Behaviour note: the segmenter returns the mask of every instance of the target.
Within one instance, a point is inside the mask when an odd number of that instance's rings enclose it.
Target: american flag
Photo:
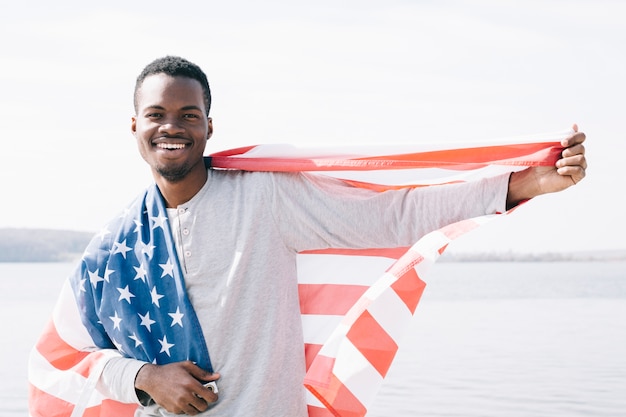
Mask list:
[[[105,362],[112,357],[127,356],[158,364],[187,360],[195,361],[204,369],[211,369],[209,356],[197,318],[187,296],[162,198],[156,186],[151,186],[123,214],[94,237],[75,272],[66,282],[50,321],[32,352],[29,365],[29,408],[31,416],[132,416],[137,405],[120,403],[105,397],[94,389]],[[489,215],[454,223],[425,236],[409,248],[354,250],[325,250],[298,254],[298,275],[300,303],[305,340],[307,374],[304,383],[309,392],[308,407],[310,417],[340,416],[349,417],[365,416],[390,367],[402,335],[413,315],[425,286],[424,279],[428,269],[455,238],[493,218]],[[216,153],[207,158],[213,168],[264,171],[309,171],[340,178],[356,187],[366,187],[382,191],[394,188],[428,186],[469,181],[539,165],[554,165],[561,152],[560,142],[570,132],[470,145],[447,144],[339,149],[297,148],[275,145],[254,146]]]

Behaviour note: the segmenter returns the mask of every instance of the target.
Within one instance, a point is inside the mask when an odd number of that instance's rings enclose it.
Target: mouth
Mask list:
[[[174,138],[162,137],[153,141],[153,145],[157,150],[168,151],[179,151],[189,147],[193,144],[190,141],[179,138]]]
[[[181,143],[166,143],[160,142],[162,143],[157,143],[155,146],[160,149],[169,150],[176,150],[183,149],[188,145]]]

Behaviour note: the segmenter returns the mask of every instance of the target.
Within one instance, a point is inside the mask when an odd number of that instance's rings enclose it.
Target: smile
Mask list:
[[[186,147],[186,145],[185,144],[175,143],[157,143],[156,146],[157,148],[171,150],[182,149]]]

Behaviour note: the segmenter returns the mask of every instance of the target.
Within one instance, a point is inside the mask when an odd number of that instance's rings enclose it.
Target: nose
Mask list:
[[[175,120],[169,119],[164,121],[159,127],[159,132],[164,135],[171,136],[177,135],[183,133],[185,129]]]

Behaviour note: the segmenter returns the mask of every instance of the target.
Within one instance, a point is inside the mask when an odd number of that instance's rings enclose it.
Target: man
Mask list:
[[[152,416],[173,414],[307,416],[303,382],[305,367],[294,258],[298,252],[332,247],[351,248],[408,246],[425,234],[451,222],[505,210],[541,194],[560,191],[577,183],[585,177],[584,134],[576,132],[562,143],[565,149],[555,167],[536,167],[476,183],[382,193],[350,187],[336,180],[299,174],[207,170],[203,153],[214,129],[209,114],[211,99],[207,78],[199,67],[179,57],[164,57],[149,64],[138,77],[135,89],[135,112],[131,127],[141,154],[150,167],[156,184],[155,192],[167,208],[167,223],[159,223],[157,215],[135,223],[138,229],[125,232],[120,238],[93,250],[102,252],[103,266],[93,269],[85,263],[81,279],[72,283],[84,323],[100,351],[113,352],[97,381],[98,391],[117,401],[142,404],[136,415]],[[163,245],[173,245],[184,281],[184,290],[173,289],[171,293],[183,298],[179,304],[157,286],[176,274],[161,263],[162,277],[147,277],[142,259],[149,263],[154,247],[146,244],[159,224],[171,228],[172,243],[167,233]],[[129,236],[145,246],[139,265],[132,264],[137,276],[120,276],[121,268],[107,259],[127,260]],[[175,340],[155,336],[159,326],[178,329],[181,316],[191,317],[195,330]],[[136,307],[137,286],[145,283],[151,309]],[[126,317],[105,306],[110,298],[132,313]],[[158,339],[160,346],[149,348],[140,333]],[[169,310],[157,321],[154,311],[167,303]],[[149,204],[139,205],[138,215],[153,210]],[[187,339],[194,339],[198,346],[185,345]],[[220,390],[205,385],[214,381]],[[136,317],[134,326],[127,317]]]

